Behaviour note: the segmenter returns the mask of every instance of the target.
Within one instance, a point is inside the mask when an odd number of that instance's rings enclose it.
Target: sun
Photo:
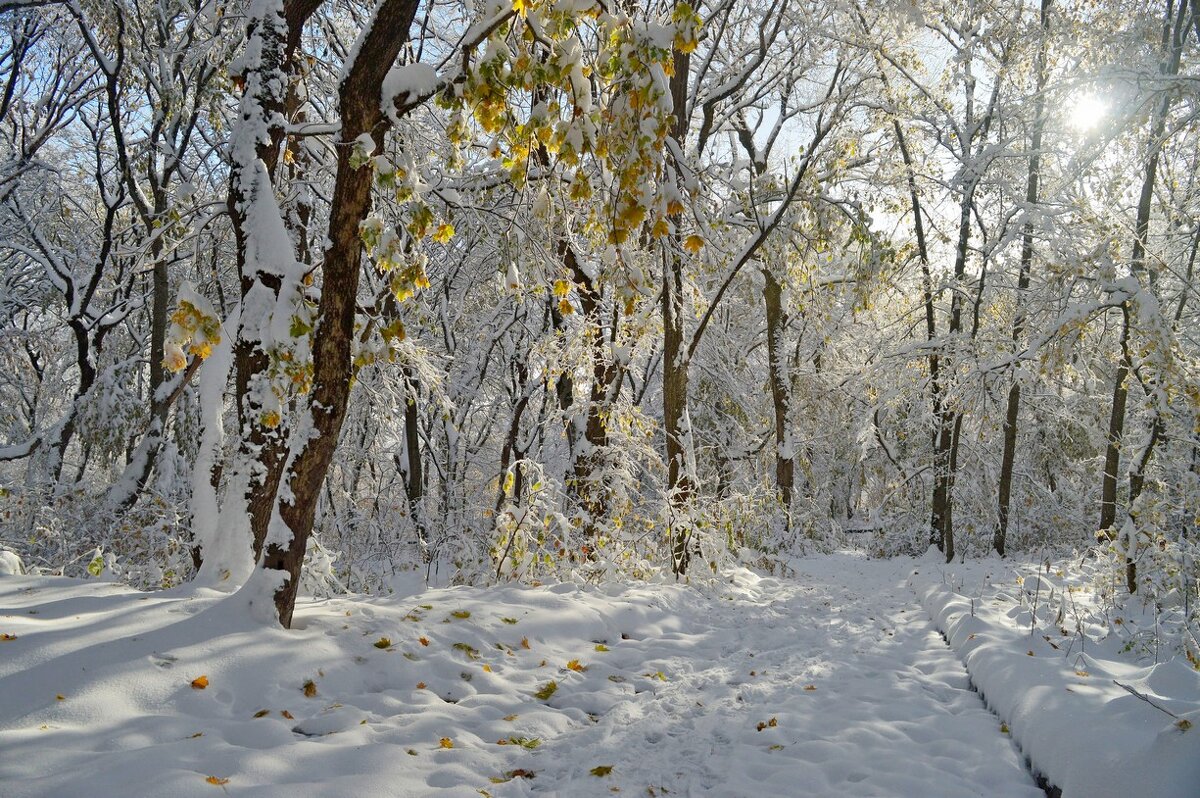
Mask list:
[[[1069,103],[1066,109],[1069,124],[1077,130],[1087,132],[1100,124],[1109,111],[1109,104],[1099,97],[1093,94],[1084,94],[1076,97]]]

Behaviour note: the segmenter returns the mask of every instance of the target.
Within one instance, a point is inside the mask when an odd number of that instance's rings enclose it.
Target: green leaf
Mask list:
[[[507,739],[509,744],[518,745],[528,750],[533,750],[540,746],[540,738],[533,738],[521,736],[511,736]]]
[[[548,700],[554,695],[558,688],[557,681],[551,680],[534,693],[534,696],[540,700]]]
[[[501,620],[506,624],[512,625],[518,623],[518,619],[506,617],[502,617]]]

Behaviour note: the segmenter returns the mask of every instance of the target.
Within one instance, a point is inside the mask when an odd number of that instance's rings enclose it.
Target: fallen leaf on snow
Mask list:
[[[595,766],[590,771],[591,774],[598,777],[603,777],[608,776],[611,772],[614,766],[608,765]]]
[[[203,690],[209,686],[209,681],[206,675],[201,675],[190,682],[192,688],[198,690]]]
[[[452,739],[448,737],[442,737],[439,742],[439,746],[444,749],[452,749],[454,746]]]
[[[221,786],[229,783],[230,779],[228,778],[222,778],[215,776],[210,775],[204,780],[209,784],[216,786]]]

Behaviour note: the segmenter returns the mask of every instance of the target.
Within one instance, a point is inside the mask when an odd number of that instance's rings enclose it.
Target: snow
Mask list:
[[[1082,638],[1080,634],[1064,634],[1067,625],[1034,611],[1034,601],[1045,607],[1049,588],[1063,589],[1062,580],[1035,567],[1023,578],[1038,595],[1032,602],[1021,597],[1027,592],[1016,586],[1012,564],[995,561],[927,568],[926,583],[919,590],[923,603],[967,667],[980,692],[1006,723],[1035,769],[1061,790],[1064,797],[1153,795],[1163,798],[1196,796],[1200,770],[1200,675],[1180,656],[1144,666],[1133,660],[1119,640]],[[1145,698],[1134,695],[1119,684],[1127,685]]]
[[[0,579],[0,630],[17,637],[0,644],[0,780],[6,796],[144,795],[213,796],[218,787],[230,794],[254,796],[488,794],[494,796],[647,794],[649,787],[681,795],[788,795],[806,795],[1039,796],[1015,746],[969,686],[967,674],[922,610],[906,581],[914,563],[840,555],[796,561],[793,578],[764,577],[740,569],[699,588],[668,584],[423,589],[414,575],[411,596],[300,600],[291,632],[250,618],[247,590],[233,596],[194,586],[146,595],[113,583],[14,575]],[[558,687],[547,699],[534,695],[553,681]],[[496,783],[518,769],[534,774]]]

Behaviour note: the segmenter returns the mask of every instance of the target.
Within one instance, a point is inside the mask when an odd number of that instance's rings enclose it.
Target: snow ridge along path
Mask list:
[[[1015,747],[969,685],[968,675],[918,603],[908,582],[914,563],[837,555],[796,561],[794,579],[764,578],[743,570],[702,591],[673,585],[445,588],[401,598],[307,601],[297,610],[297,630],[264,629],[245,619],[237,601],[201,591],[142,594],[112,584],[40,577],[0,578],[0,632],[16,637],[0,644],[0,792],[6,796],[288,796],[680,796],[1040,796]]]

